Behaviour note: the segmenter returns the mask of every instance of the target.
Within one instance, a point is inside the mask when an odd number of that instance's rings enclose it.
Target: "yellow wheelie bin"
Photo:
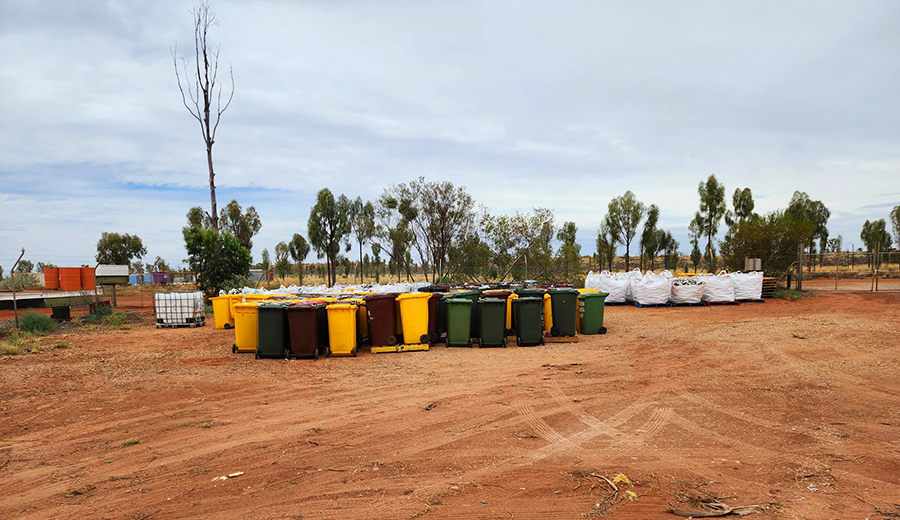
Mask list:
[[[552,310],[551,298],[549,294],[545,293],[543,296],[544,316],[544,332],[549,334],[553,325]]]
[[[215,329],[229,329],[233,328],[235,324],[231,308],[231,302],[232,298],[227,295],[210,298],[212,304],[214,317]]]
[[[368,318],[365,300],[358,298],[352,298],[345,300],[341,300],[342,303],[352,303],[358,306],[357,324],[358,338],[361,344],[369,336],[368,329]]]
[[[419,292],[415,293],[404,293],[399,295],[396,300],[399,302],[404,341],[405,344],[430,344],[428,332],[428,304],[432,294],[427,292]]]
[[[232,349],[232,353],[241,352],[255,352],[258,344],[258,308],[259,302],[246,302],[242,303],[236,303],[234,307],[235,335],[235,342]]]
[[[329,340],[329,347],[326,352],[331,356],[356,356],[358,349],[358,335],[357,326],[358,306],[351,303],[333,303],[327,306],[327,321]]]

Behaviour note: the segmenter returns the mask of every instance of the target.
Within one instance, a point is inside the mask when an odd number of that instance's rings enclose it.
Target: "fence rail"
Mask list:
[[[900,251],[874,253],[860,252],[817,253],[811,254],[805,252],[802,256],[802,288],[806,290],[861,291],[859,290],[882,291],[900,290]]]

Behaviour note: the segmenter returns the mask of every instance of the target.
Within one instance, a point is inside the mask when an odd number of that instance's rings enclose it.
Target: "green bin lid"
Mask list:
[[[493,298],[483,298],[477,301],[481,304],[506,304],[506,300],[505,299]]]
[[[444,301],[448,304],[465,304],[470,305],[473,303],[472,300],[464,298],[446,298],[445,296]]]
[[[514,300],[513,301],[514,305],[521,302],[543,302],[543,298],[527,296],[528,297],[521,297]]]
[[[579,294],[579,290],[572,288],[552,288],[546,292],[553,294]]]
[[[600,292],[592,292],[590,293],[585,293],[579,294],[578,299],[582,299],[597,297],[607,298],[610,295],[608,293]]]
[[[257,307],[260,309],[283,309],[289,306],[291,304],[287,302],[264,302]]]

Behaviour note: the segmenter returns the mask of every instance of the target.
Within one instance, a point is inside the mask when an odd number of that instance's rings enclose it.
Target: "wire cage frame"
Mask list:
[[[204,325],[206,310],[202,291],[166,291],[154,293],[154,298],[157,328],[166,327],[195,327]]]

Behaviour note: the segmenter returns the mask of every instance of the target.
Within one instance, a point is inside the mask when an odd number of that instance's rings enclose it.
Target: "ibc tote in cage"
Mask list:
[[[157,324],[157,328],[164,327],[196,327],[205,325],[205,305],[202,291],[168,291],[155,293],[155,304]]]

